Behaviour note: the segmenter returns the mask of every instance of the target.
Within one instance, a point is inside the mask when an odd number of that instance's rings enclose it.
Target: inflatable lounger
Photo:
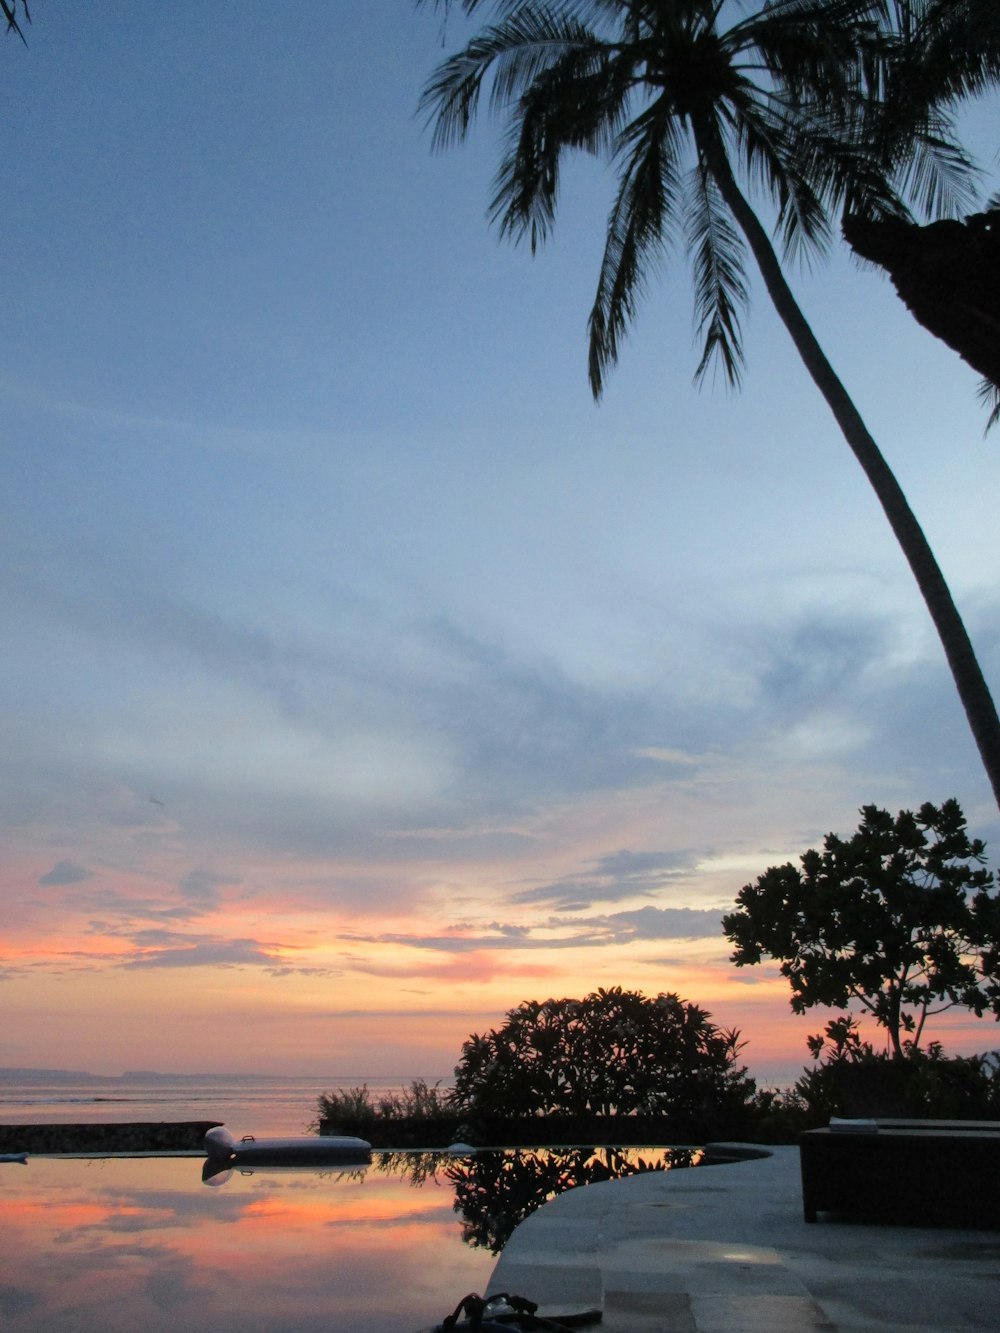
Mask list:
[[[238,1140],[224,1127],[219,1126],[206,1132],[204,1143],[207,1156],[214,1162],[236,1166],[245,1165],[280,1165],[336,1163],[367,1163],[371,1156],[371,1145],[367,1141],[352,1137],[324,1136],[292,1138],[256,1138],[248,1135]]]

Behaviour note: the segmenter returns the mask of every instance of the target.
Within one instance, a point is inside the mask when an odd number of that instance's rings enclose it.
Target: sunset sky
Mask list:
[[[538,257],[498,241],[485,222],[498,132],[486,121],[463,149],[436,156],[416,108],[424,78],[469,28],[404,0],[62,5],[35,0],[27,42],[1,42],[3,135],[0,648],[0,1066],[438,1076],[450,1072],[467,1033],[494,1025],[519,1001],[613,985],[678,992],[744,1033],[748,1066],[765,1080],[794,1076],[829,1013],[795,1017],[773,968],[732,969],[718,920],[747,880],[858,822],[858,807],[960,799],[975,833],[1000,850],[1000,821],[926,611],[874,497],[755,281],[744,392],[695,391],[690,282],[682,254],[653,286],[600,406],[586,384],[586,332],[610,195],[607,169],[588,161],[568,173],[554,238]],[[792,277],[806,312],[904,486],[950,581],[990,682],[1000,690],[1000,429],[986,439],[974,372],[910,319],[887,280],[836,246],[827,264]],[[985,151],[984,197],[996,189],[997,101],[967,117],[968,141]],[[994,1022],[953,1023],[953,1051],[1000,1046]]]

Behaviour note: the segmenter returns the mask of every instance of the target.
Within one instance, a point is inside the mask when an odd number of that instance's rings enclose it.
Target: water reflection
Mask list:
[[[569,1189],[649,1171],[662,1171],[696,1165],[703,1155],[698,1149],[650,1149],[616,1147],[521,1150],[514,1152],[483,1152],[457,1161],[436,1153],[382,1154],[374,1169],[399,1173],[418,1186],[441,1173],[455,1189],[454,1208],[463,1218],[462,1237],[466,1243],[499,1254],[516,1225],[548,1200]]]
[[[11,1333],[72,1333],[99,1328],[105,1333],[174,1333],[178,1327],[211,1328],[216,1333],[329,1333],[333,1329],[380,1333],[418,1328],[440,1319],[466,1291],[484,1289],[498,1251],[516,1222],[559,1189],[641,1169],[663,1169],[667,1158],[655,1150],[579,1150],[557,1153],[484,1154],[459,1160],[440,1154],[376,1154],[370,1168],[232,1171],[221,1189],[201,1184],[202,1158],[31,1158],[27,1166],[0,1165],[0,1216],[5,1260],[0,1271],[0,1326]]]
[[[199,1159],[107,1159],[91,1161],[34,1157],[26,1167],[0,1166],[0,1219],[5,1257],[0,1275],[0,1325],[9,1333],[78,1333],[99,1328],[104,1333],[175,1333],[176,1328],[210,1328],[215,1333],[326,1333],[340,1328],[370,1333],[415,1329],[439,1319],[461,1294],[484,1286],[493,1264],[491,1255],[465,1247],[456,1233],[450,1183],[427,1181],[419,1192],[399,1177],[318,1173],[234,1175],[223,1190],[203,1188]]]

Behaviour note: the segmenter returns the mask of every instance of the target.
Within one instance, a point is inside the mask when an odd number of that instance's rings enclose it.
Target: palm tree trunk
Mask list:
[[[711,145],[703,149],[707,165],[727,205],[747,239],[773,303],[812,378],[828,404],[846,440],[873,487],[913,573],[939,636],[996,801],[1000,808],[1000,718],[962,620],[932,550],[900,486],[794,299],[767,233],[739,189],[722,150]]]

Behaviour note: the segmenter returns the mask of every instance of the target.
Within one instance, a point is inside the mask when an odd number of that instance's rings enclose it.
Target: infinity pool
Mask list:
[[[545,1197],[580,1182],[669,1165],[670,1150],[493,1153],[456,1159],[437,1154],[376,1154],[369,1168],[232,1171],[203,1183],[203,1157],[29,1158],[27,1165],[0,1164],[0,1326],[12,1333],[174,1333],[180,1330],[209,1330],[213,1333],[394,1333],[411,1333],[443,1318],[468,1291],[483,1290],[510,1228]]]

